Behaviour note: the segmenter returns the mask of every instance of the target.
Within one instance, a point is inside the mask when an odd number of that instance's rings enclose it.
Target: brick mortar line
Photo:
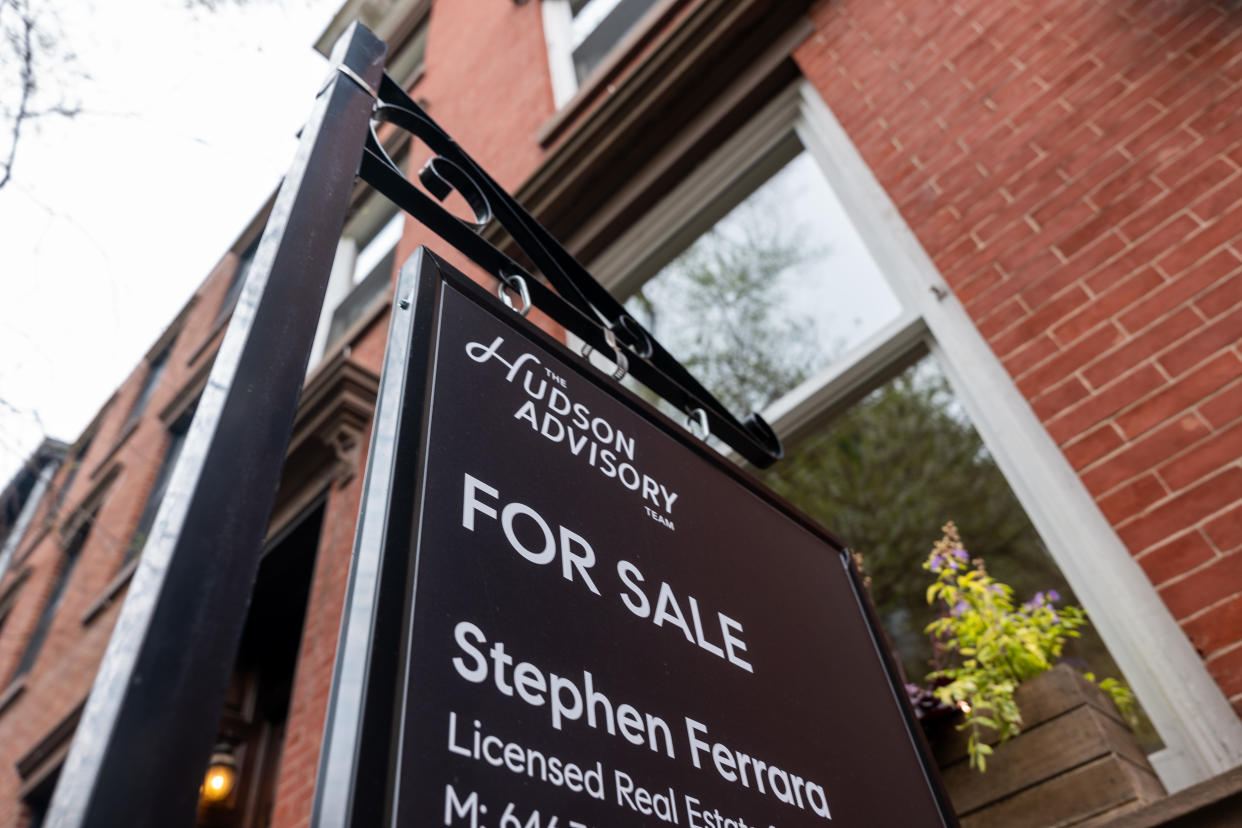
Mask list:
[[[1211,423],[1207,422],[1196,407],[1195,414],[1196,420],[1202,423],[1209,430],[1194,442],[1165,458],[1153,467],[1144,470],[1127,478],[1110,489],[1104,490],[1099,497],[1115,492],[1117,488],[1142,474],[1175,460],[1222,431],[1225,431],[1225,427],[1219,428],[1212,428]],[[1126,438],[1115,422],[1107,421],[1103,425],[1110,427],[1123,442],[1107,454],[1089,463],[1077,471],[1079,478],[1111,461],[1121,456],[1129,449],[1133,449],[1139,441],[1132,441]],[[1162,427],[1167,423],[1161,423]]]
[[[1175,586],[1190,577],[1199,573],[1222,560],[1242,553],[1242,551],[1225,554],[1217,553],[1211,558],[1155,586],[1158,592],[1170,587]],[[1201,528],[1196,523],[1195,530]],[[1135,556],[1136,561],[1143,556]]]
[[[1232,468],[1242,467],[1242,460],[1235,460],[1215,470],[1208,476],[1199,478],[1189,485],[1171,493],[1162,499],[1147,506],[1140,512],[1113,525],[1118,532],[1133,523],[1146,517],[1153,512],[1194,488],[1222,475]],[[1200,527],[1238,506],[1242,499],[1242,492],[1226,506],[1202,518],[1194,524],[1196,528]],[[1155,469],[1144,472],[1155,475]]]
[[[1178,620],[1179,625],[1184,625],[1195,621],[1210,612],[1237,599],[1239,595],[1242,595],[1242,586],[1240,586],[1238,591],[1218,600],[1207,606],[1200,608],[1190,615]],[[1237,643],[1242,644],[1242,639]]]
[[[1210,655],[1203,658],[1204,664],[1209,665],[1213,662],[1227,656],[1236,651],[1242,649],[1242,640],[1239,640],[1216,650]]]
[[[1087,281],[1128,254],[1134,248],[1155,234],[1164,230],[1171,224],[1184,215],[1188,218],[1194,219],[1188,208],[1180,208],[1165,220],[1142,235],[1133,240],[1127,240],[1116,227],[1111,227],[1108,232],[1115,233],[1120,241],[1124,244],[1123,248],[1111,256],[1104,262],[1082,274],[1076,281],[1060,291],[1047,301],[1050,302],[1070,287],[1080,285],[1089,292]],[[1064,266],[1069,266],[1072,260],[1065,257],[1059,250],[1056,245],[1050,245],[1048,249],[1062,261]],[[1080,341],[1084,337],[1090,335],[1091,330],[1081,336],[1062,345],[1054,338],[1054,342],[1064,351]],[[1169,275],[1156,265],[1154,261],[1150,264],[1162,278],[1166,284],[1171,280]],[[1122,327],[1122,331],[1132,336],[1142,332],[1163,318],[1163,315],[1132,335]],[[1055,358],[1055,354],[1028,369],[1023,375],[1037,369],[1050,359]],[[978,300],[1004,282],[1000,282],[977,296],[971,301]],[[981,322],[1005,304],[1008,300],[991,309],[986,316],[976,321]],[[1114,314],[1113,321],[1119,321],[1119,317],[1123,311],[1137,303],[1132,303]],[[1127,278],[1142,270],[1138,268],[1127,274]],[[1102,242],[1108,235],[1104,234],[1096,243]],[[998,332],[997,336],[1002,335],[1010,328]]]
[[[1203,313],[1196,307],[1196,303],[1208,293],[1215,289],[1230,278],[1237,277],[1242,270],[1242,262],[1237,266],[1226,274],[1180,302],[1179,304],[1173,306],[1162,314],[1154,318],[1142,327],[1132,332],[1126,328],[1119,318],[1124,312],[1138,304],[1138,302],[1132,303],[1119,311],[1116,315],[1108,320],[1117,322],[1120,326],[1122,331],[1126,336],[1127,340],[1109,351],[1102,354],[1083,367],[1083,370],[1089,369],[1093,365],[1100,360],[1120,350],[1135,339],[1150,331],[1153,327],[1167,321],[1175,314],[1183,309],[1188,309],[1201,315]],[[1146,358],[1143,363],[1139,363],[1136,367],[1156,359],[1165,354],[1171,349],[1188,338],[1202,332],[1203,328],[1197,328],[1176,341],[1171,345],[1152,355]],[[1097,328],[1093,328],[1092,330],[1069,343],[1063,350],[1066,350],[1094,332]],[[1185,370],[1169,381],[1182,377],[1211,357],[1211,356],[1204,360]],[[1223,316],[1235,308],[1242,302],[1234,305],[1217,315],[1219,317]],[[1117,380],[1114,378],[1102,386],[1098,386],[1097,390],[1103,388]],[[1228,349],[1222,349],[1222,351],[1216,351],[1211,355],[1214,356]],[[1195,264],[1201,263],[1203,259],[1199,259]],[[1169,280],[1166,284],[1171,283],[1176,280]],[[1213,253],[1218,252],[1219,248],[1213,250]],[[1234,252],[1231,246],[1229,252]],[[1229,245],[1224,245],[1221,247],[1229,247]],[[1242,255],[1238,257],[1242,260]],[[1140,302],[1148,297],[1144,297]]]
[[[1144,104],[1149,102],[1158,107],[1159,110],[1153,118],[1136,127],[1130,132],[1129,137],[1132,137],[1144,131],[1155,120],[1162,116],[1167,109],[1161,105],[1150,96],[1148,96],[1140,101],[1120,115],[1122,119],[1140,109]],[[1114,148],[1121,154],[1128,159],[1127,167],[1139,162],[1139,160],[1153,156],[1159,148],[1159,143],[1153,145],[1148,147],[1136,156],[1126,149],[1123,142],[1118,142]],[[1153,92],[1153,95],[1159,93],[1188,76],[1192,76],[1193,71],[1200,61],[1204,60],[1209,55],[1215,52],[1215,48],[1212,51],[1207,53],[1194,63],[1184,69],[1179,71],[1170,78],[1168,82]],[[1186,94],[1190,95],[1200,90],[1213,80],[1214,75],[1205,75],[1202,80],[1194,85]],[[1102,158],[1095,160],[1086,168],[1076,176],[1069,180],[1072,181],[1080,179],[1090,174],[1091,170],[1097,167],[1101,163]],[[1096,184],[1088,193],[1094,192],[1114,179],[1125,172],[1124,168]],[[1158,167],[1150,172],[1145,178],[1149,180],[1153,180],[1158,186],[1165,187],[1163,182],[1153,177],[1159,168]],[[1220,95],[1212,98],[1209,102],[1205,103],[1203,109],[1218,101],[1227,95],[1228,90]],[[1080,84],[1085,84],[1090,80],[1089,75],[1070,88],[1071,90],[1077,88]],[[1037,209],[1054,196],[1047,196],[1038,204],[1034,205],[1033,209]],[[1028,142],[1034,149],[1036,139],[1040,136],[1037,136]],[[1124,81],[1119,72],[1118,73],[1112,76]],[[1171,158],[1164,166],[1176,160]],[[1153,67],[1152,72],[1157,70],[1161,67]],[[1088,124],[1093,123],[1089,119]],[[1187,128],[1192,133],[1194,131]],[[1134,186],[1139,186],[1140,182]],[[1112,79],[1108,78],[1105,82]],[[1184,127],[1184,124],[1179,126]]]
[[[1113,412],[1106,417],[1094,423],[1081,433],[1085,434],[1104,422],[1114,422],[1121,416],[1169,389],[1171,382],[1167,382]],[[1042,421],[1046,429],[1055,421],[1073,412],[1090,402],[1097,395],[1094,393],[1061,411],[1048,420]],[[1150,362],[1144,361],[1095,390],[1100,392],[1127,381],[1126,379]],[[1168,422],[1170,418],[1166,418],[1132,437],[1126,438],[1122,435],[1129,442],[1135,442],[1145,435]],[[1058,445],[1064,453],[1066,443],[1062,443]],[[1185,409],[1181,409],[1175,416],[1179,416]],[[1153,366],[1158,370],[1159,366]],[[1075,437],[1081,436],[1075,433]]]

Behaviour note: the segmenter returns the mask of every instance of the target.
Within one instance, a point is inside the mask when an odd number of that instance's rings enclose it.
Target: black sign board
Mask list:
[[[356,734],[357,790],[348,798],[354,824],[507,828],[577,828],[581,826],[920,826],[952,823],[856,584],[840,545],[583,359],[539,331],[433,255],[421,249],[402,272],[372,447],[355,566],[376,560],[371,579],[355,574],[342,642],[346,648],[360,597],[370,615],[369,665],[350,667],[350,653],[340,655],[328,740]],[[336,785],[331,754],[322,765],[320,787]],[[319,819],[329,819],[330,803],[317,805]],[[362,707],[349,711],[350,686]]]

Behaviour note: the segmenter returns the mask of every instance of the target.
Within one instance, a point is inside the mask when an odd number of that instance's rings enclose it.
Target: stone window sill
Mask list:
[[[89,475],[89,479],[94,480],[98,479],[101,473],[110,463],[137,428],[139,424],[137,420],[128,424],[116,440],[111,448],[101,461],[93,468]]]
[[[130,581],[141,558],[137,556],[122,567],[105,588],[99,597],[90,604],[81,617],[81,625],[87,626],[113,603],[117,596]]]
[[[9,686],[0,696],[0,713],[3,713],[16,699],[22,695],[26,687],[26,674],[22,674],[14,679]]]

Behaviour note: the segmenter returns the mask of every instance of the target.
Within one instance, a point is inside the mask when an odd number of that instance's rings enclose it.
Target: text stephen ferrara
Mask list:
[[[579,679],[548,672],[529,660],[516,661],[502,640],[491,640],[479,625],[469,620],[458,620],[451,633],[458,653],[451,663],[461,680],[488,686],[496,692],[534,707],[546,707],[552,728],[559,731],[568,726],[596,729],[670,758],[687,757],[694,768],[717,774],[722,780],[831,820],[825,791],[821,784],[709,737],[709,726],[687,714],[675,728],[664,719],[626,703],[616,704],[596,683],[591,671],[584,669]],[[561,566],[548,569],[601,597],[595,550],[586,538],[560,524],[555,528],[530,506],[514,501],[502,505],[498,489],[467,473],[463,475],[461,528],[470,532],[481,531],[481,517],[496,522],[500,533],[522,560],[542,568],[559,561]],[[696,646],[753,675],[742,623],[719,610],[707,616],[693,595],[678,595],[667,581],[651,587],[635,563],[621,559],[614,566],[620,589],[615,595],[636,619],[677,628],[690,646]],[[485,732],[482,724],[450,712],[448,722],[448,751],[465,756],[604,799],[603,763],[587,770]],[[678,823],[675,792],[653,793],[636,787],[629,775],[617,770],[612,777],[618,804],[654,814],[668,822]],[[513,528],[519,520],[536,525],[545,542],[533,549],[525,545]]]

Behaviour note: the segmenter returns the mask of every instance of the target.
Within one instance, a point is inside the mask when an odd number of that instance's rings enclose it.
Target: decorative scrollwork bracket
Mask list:
[[[628,352],[629,373],[680,410],[700,410],[699,424],[751,463],[764,469],[782,456],[782,444],[768,424],[755,412],[742,422],[692,376],[569,252],[450,137],[402,88],[385,73],[373,110],[370,134],[360,168],[360,177],[505,285],[518,278],[528,287],[532,304],[580,338],[589,348],[621,354],[618,344]],[[376,131],[383,123],[407,132],[422,142],[433,154],[417,174],[423,190],[408,180],[384,149]],[[479,235],[479,231],[493,220],[502,226],[551,288]],[[458,218],[439,203],[456,191],[473,212],[472,221]]]

